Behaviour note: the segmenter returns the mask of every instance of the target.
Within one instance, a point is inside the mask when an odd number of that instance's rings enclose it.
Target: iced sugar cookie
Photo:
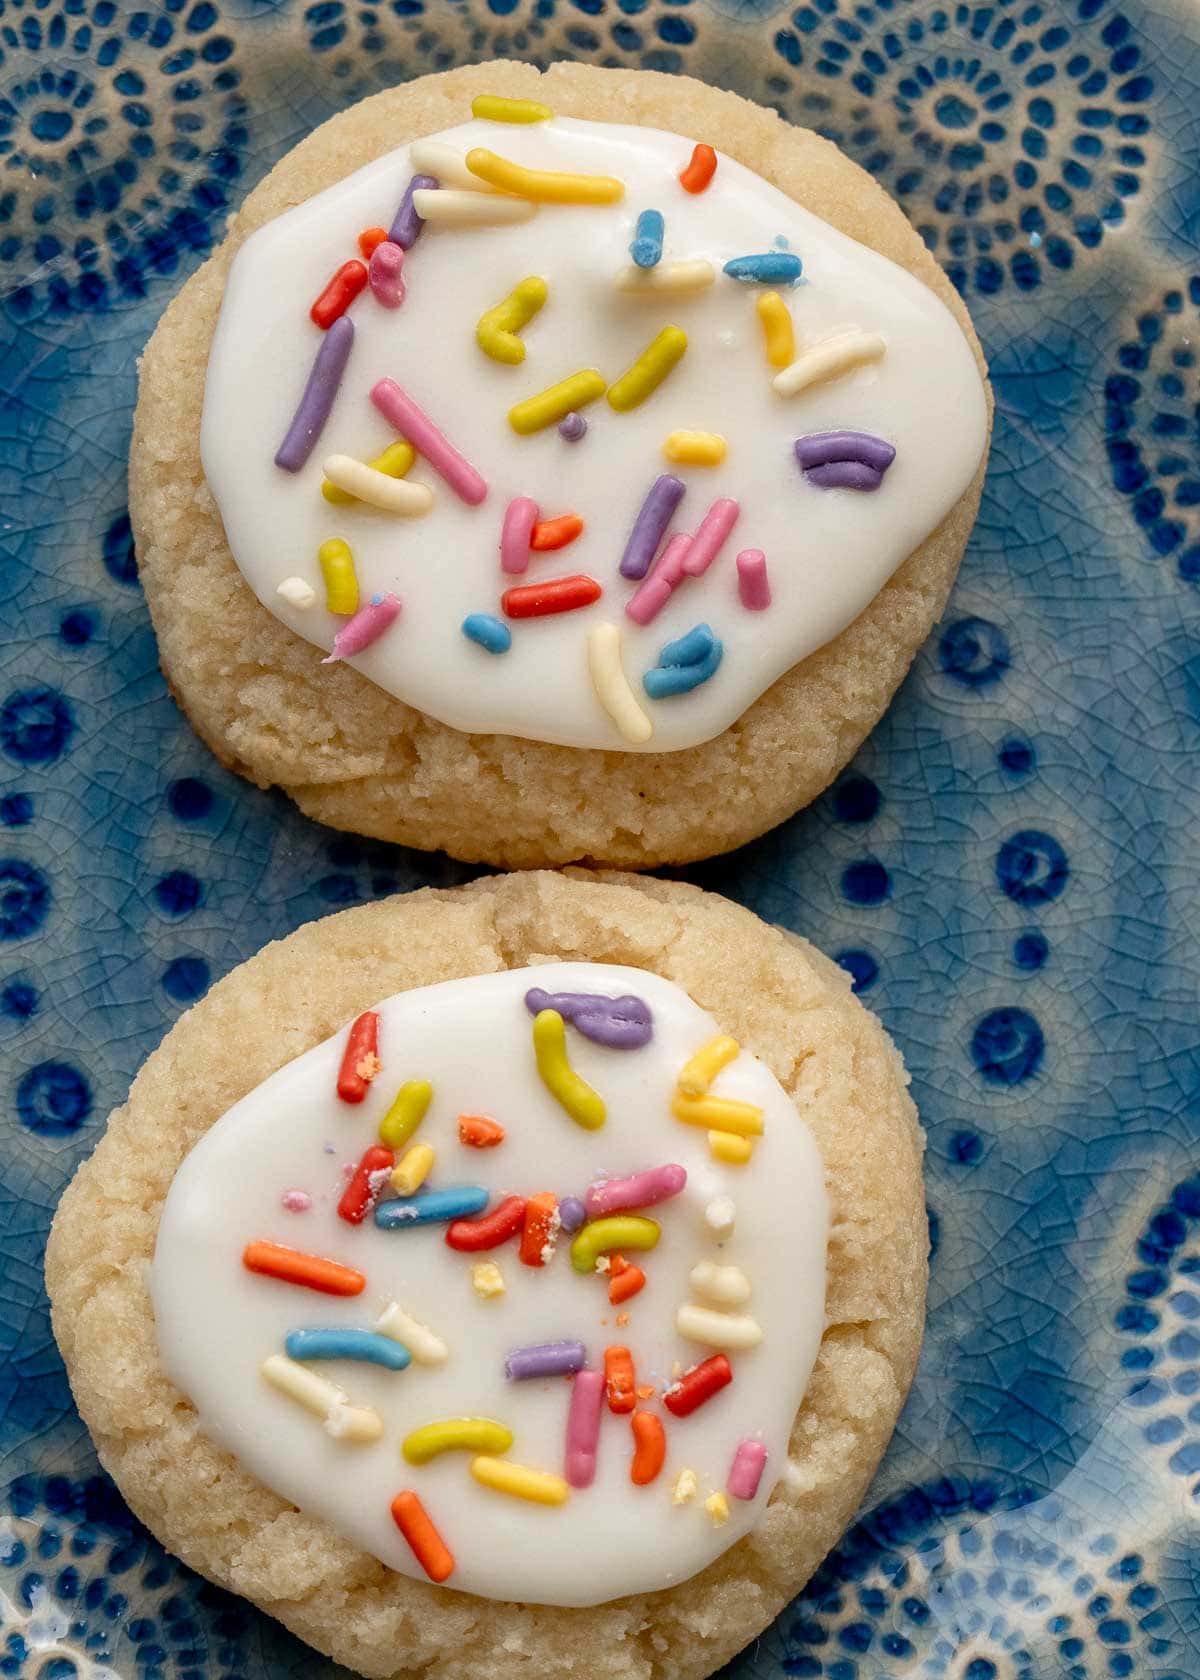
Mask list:
[[[236,970],[186,1016],[148,1063],[59,1208],[46,1261],[55,1327],[77,1399],[104,1462],[137,1513],[191,1566],[255,1601],[326,1653],[368,1675],[569,1674],[706,1676],[763,1627],[807,1577],[851,1517],[890,1433],[914,1367],[923,1321],[926,1241],[917,1122],[897,1053],[831,962],[722,901],[681,884],[532,874],[399,898],[306,927]]]
[[[186,710],[223,757],[338,825],[499,863],[684,860],[738,843],[794,809],[828,781],[881,710],[946,594],[974,510],[990,417],[979,352],[961,305],[893,204],[828,144],[726,94],[643,73],[493,65],[418,81],[346,112],[295,150],[249,201],[224,248],[170,309],[146,356],[132,464],[134,523],[166,671]]]

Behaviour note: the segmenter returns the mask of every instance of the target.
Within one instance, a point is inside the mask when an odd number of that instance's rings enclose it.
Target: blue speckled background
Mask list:
[[[0,0],[0,599],[0,1674],[152,1680],[255,1680],[330,1666],[163,1555],[97,1472],[49,1333],[39,1260],[56,1195],[146,1054],[187,1004],[262,943],[339,906],[468,874],[461,866],[326,831],[218,769],[166,696],[136,575],[123,500],[136,354],[170,295],[211,246],[247,185],[318,120],[390,80],[501,53],[688,71],[761,100],[837,139],[899,196],[971,305],[994,370],[998,427],[982,512],[950,609],[881,728],[816,807],[745,850],[688,873],[837,953],[905,1051],[930,1137],[932,1316],[918,1383],[861,1520],[804,1595],[732,1669],[737,1678],[950,1676],[950,1680],[1196,1680],[1200,1675],[1200,1047],[1196,862],[1200,815],[1200,176],[1200,11],[1161,0],[1001,0],[941,7],[923,0],[490,0],[282,3],[265,0]]]

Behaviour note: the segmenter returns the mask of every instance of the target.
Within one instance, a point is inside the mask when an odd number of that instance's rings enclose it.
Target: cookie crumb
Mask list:
[[[694,1498],[698,1490],[698,1480],[695,1472],[689,1468],[682,1468],[676,1477],[672,1487],[672,1505],[681,1506],[686,1504]]]
[[[503,1295],[506,1290],[506,1284],[499,1265],[494,1262],[477,1262],[472,1265],[471,1271],[472,1285],[477,1295],[482,1299],[491,1299]]]
[[[725,1196],[715,1198],[707,1204],[704,1214],[705,1222],[711,1232],[719,1241],[727,1239],[733,1233],[736,1215],[736,1209],[732,1198]]]
[[[728,1502],[724,1493],[718,1491],[710,1495],[704,1502],[704,1507],[714,1527],[721,1527],[728,1521],[730,1512]]]

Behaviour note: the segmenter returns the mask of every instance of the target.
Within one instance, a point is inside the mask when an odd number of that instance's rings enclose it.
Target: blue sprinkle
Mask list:
[[[689,692],[713,676],[720,665],[723,655],[723,646],[707,624],[699,624],[676,641],[665,645],[660,652],[658,665],[643,675],[643,687],[651,699],[661,699]]]
[[[479,1186],[463,1185],[422,1192],[414,1196],[383,1202],[376,1207],[374,1219],[377,1227],[385,1230],[415,1228],[424,1224],[449,1221],[478,1214],[487,1206],[489,1191]]]
[[[677,640],[664,646],[660,652],[658,664],[666,667],[691,665],[701,662],[710,654],[716,639],[707,623],[700,623]]]
[[[285,1337],[285,1350],[289,1358],[299,1361],[345,1359],[372,1363],[394,1371],[404,1370],[411,1362],[411,1354],[406,1347],[384,1335],[357,1328],[318,1328],[294,1330]]]
[[[630,246],[630,253],[636,266],[644,269],[653,268],[661,261],[665,223],[662,213],[649,208],[640,214],[637,221],[634,239]]]
[[[484,613],[472,613],[465,618],[461,627],[465,636],[491,654],[502,654],[510,649],[512,641],[511,630],[501,621],[492,615]]]
[[[798,281],[803,271],[800,257],[779,250],[732,259],[724,265],[724,272],[736,280],[752,283],[790,284]]]
[[[383,604],[384,596],[380,593],[375,593],[370,598],[370,604],[377,607]]]

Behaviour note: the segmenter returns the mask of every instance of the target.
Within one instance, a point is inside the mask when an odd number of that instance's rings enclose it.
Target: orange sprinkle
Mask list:
[[[715,150],[709,145],[700,143],[695,146],[689,163],[680,174],[679,181],[686,191],[692,194],[698,194],[704,191],[711,182],[717,166],[717,156]]]
[[[640,1292],[645,1285],[646,1279],[644,1271],[636,1265],[626,1265],[620,1274],[611,1279],[608,1294],[610,1303],[616,1305],[627,1301]]]
[[[504,1141],[506,1135],[504,1126],[487,1115],[462,1114],[458,1120],[458,1131],[459,1141],[465,1146],[481,1149],[495,1147]]]
[[[631,1429],[636,1446],[630,1469],[631,1481],[636,1485],[649,1485],[661,1471],[665,1458],[666,1446],[665,1433],[662,1422],[656,1414],[645,1411],[637,1411],[631,1419]]]
[[[604,1350],[604,1365],[607,1403],[611,1412],[621,1414],[632,1412],[636,1403],[633,1359],[629,1349],[621,1345],[611,1345]]]
[[[531,550],[541,552],[557,550],[567,546],[579,536],[584,528],[584,520],[576,514],[568,513],[551,519],[536,521],[532,527],[529,545]]]
[[[378,246],[387,240],[388,236],[387,230],[380,226],[373,226],[365,229],[358,235],[357,244],[363,259],[368,261]]]
[[[607,1269],[610,1277],[615,1278],[628,1269],[629,1264],[620,1253],[613,1253],[607,1257],[608,1264]]]
[[[365,1289],[366,1278],[361,1272],[326,1258],[312,1255],[270,1241],[253,1241],[243,1251],[243,1265],[249,1271],[335,1296],[356,1296]]]
[[[397,1494],[391,1503],[391,1513],[396,1524],[427,1576],[436,1583],[444,1582],[454,1570],[455,1560],[436,1529],[417,1494],[408,1489]]]
[[[535,1267],[544,1266],[552,1256],[560,1223],[557,1200],[553,1193],[543,1192],[527,1199],[518,1256],[522,1263]]]

